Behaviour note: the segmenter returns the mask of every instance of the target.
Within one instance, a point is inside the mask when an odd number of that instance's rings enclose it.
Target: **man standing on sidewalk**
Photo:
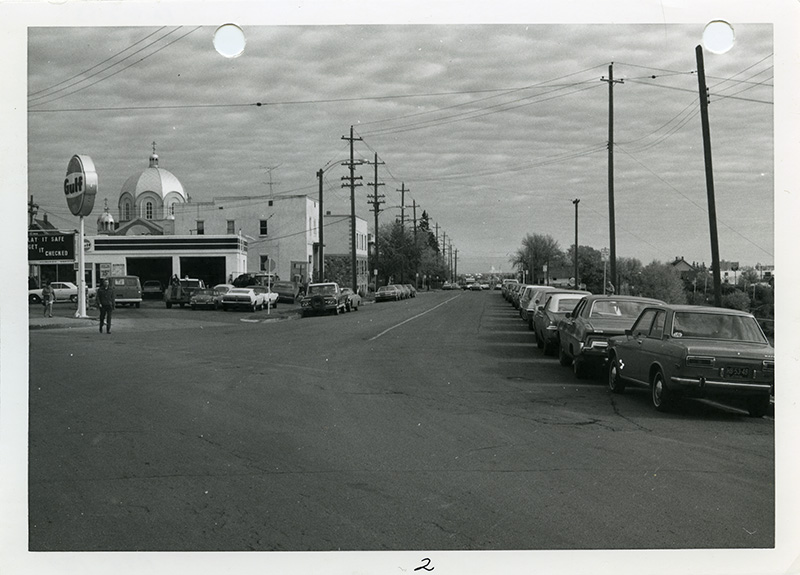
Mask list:
[[[53,306],[55,299],[55,293],[50,281],[47,281],[45,286],[42,291],[42,300],[44,307],[44,316],[52,318]]]
[[[96,295],[97,304],[100,311],[100,321],[99,330],[102,334],[104,321],[106,324],[106,333],[110,333],[112,312],[115,306],[115,294],[113,288],[109,286],[109,280],[106,278],[101,281],[101,287],[97,290]]]

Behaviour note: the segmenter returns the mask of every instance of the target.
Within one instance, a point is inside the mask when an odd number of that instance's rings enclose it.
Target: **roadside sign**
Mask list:
[[[71,263],[75,261],[75,233],[45,233],[29,232],[28,237],[28,261],[31,263]]]
[[[610,250],[607,248],[601,248],[600,252],[601,256],[601,261],[606,262],[610,261]]]

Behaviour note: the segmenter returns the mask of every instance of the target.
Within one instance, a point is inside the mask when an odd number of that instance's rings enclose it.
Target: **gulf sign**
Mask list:
[[[64,183],[64,191],[68,206],[74,216],[86,216],[90,214],[93,208],[98,185],[98,178],[93,161],[88,155],[74,155],[69,162]]]

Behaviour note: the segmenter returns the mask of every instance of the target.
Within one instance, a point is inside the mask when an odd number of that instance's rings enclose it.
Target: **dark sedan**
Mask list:
[[[608,384],[613,393],[622,393],[627,383],[650,387],[653,407],[661,411],[669,409],[680,396],[742,401],[752,417],[762,417],[770,407],[770,396],[774,394],[774,351],[754,316],[748,313],[729,309],[681,305],[645,307],[632,327],[623,336],[612,339],[609,346]]]
[[[558,345],[558,323],[572,312],[583,297],[590,294],[584,291],[558,290],[546,292],[539,298],[545,302],[541,305],[537,305],[531,321],[531,326],[534,331],[537,347],[543,349],[544,355],[554,355]]]
[[[610,337],[623,334],[635,322],[643,308],[649,305],[665,303],[659,300],[632,296],[617,296],[591,295],[582,299],[571,313],[566,316],[558,325],[559,351],[559,360],[564,367],[572,364],[575,375],[579,378],[587,377],[592,368],[603,365],[607,358],[608,341]]]

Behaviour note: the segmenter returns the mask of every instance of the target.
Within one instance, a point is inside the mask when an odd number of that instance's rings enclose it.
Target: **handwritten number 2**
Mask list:
[[[414,571],[424,570],[427,571],[433,571],[435,567],[429,567],[430,563],[431,565],[431,561],[429,558],[425,558],[422,560],[424,564],[414,569]]]

